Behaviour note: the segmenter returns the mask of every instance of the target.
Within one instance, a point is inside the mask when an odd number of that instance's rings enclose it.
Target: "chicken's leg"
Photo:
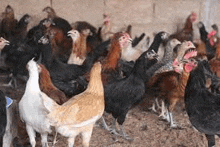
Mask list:
[[[126,140],[133,141],[133,138],[132,138],[127,134],[126,133],[124,129],[124,128],[123,124],[118,126],[120,126],[120,129],[122,137],[126,139]]]
[[[101,117],[103,125],[103,126],[106,130],[110,131],[111,130],[109,126],[107,125],[105,120],[103,116]]]
[[[162,100],[161,108],[161,112],[159,116],[159,117],[168,121],[168,119],[166,115],[167,111],[167,109],[166,109],[164,101]]]
[[[42,135],[41,133],[41,139],[42,147],[48,147],[47,136],[49,135],[47,133],[43,133]]]
[[[173,128],[177,128],[177,125],[173,118],[173,114],[172,113],[168,111],[169,116],[170,120],[170,127]]]
[[[215,139],[214,135],[211,135],[205,134],[208,142],[208,147],[214,147],[215,145]]]
[[[27,125],[26,124],[26,129],[30,140],[31,146],[34,147],[36,146],[35,136],[35,132],[33,128],[31,126]]]

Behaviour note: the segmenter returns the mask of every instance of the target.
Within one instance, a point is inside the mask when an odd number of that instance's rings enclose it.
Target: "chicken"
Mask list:
[[[121,71],[119,65],[119,59],[120,61],[123,48],[125,48],[129,46],[130,42],[130,37],[126,37],[129,36],[127,33],[117,32],[117,34],[116,32],[111,40],[110,48],[106,58],[102,60],[103,69],[102,70],[102,80],[104,85],[110,81],[114,79],[121,78]]]
[[[52,49],[53,49],[53,54],[60,60],[65,63],[67,63],[68,60],[71,53],[72,47],[73,46],[72,39],[66,35],[64,31],[55,25],[54,24],[52,21],[48,21],[46,19],[43,23],[43,24],[46,28],[46,31],[45,36],[48,36],[50,40]]]
[[[89,72],[93,64],[105,50],[107,50],[110,41],[106,41],[101,44],[95,49],[93,53],[89,54],[88,55],[85,61],[82,65],[68,64],[66,64],[60,61],[53,55],[50,43],[41,46],[42,50],[42,64],[44,64],[50,73],[53,84],[59,89],[64,92],[67,97],[71,97],[84,91],[87,84],[86,80],[80,78],[80,77]]]
[[[157,55],[154,51],[153,53],[151,50],[143,53],[136,61],[133,69],[130,75],[122,79],[117,80],[117,79],[111,81],[105,85],[104,84],[105,104],[105,111],[108,113],[112,114],[113,118],[113,128],[112,132],[116,135],[119,135],[116,131],[115,126],[116,121],[117,121],[120,127],[121,134],[125,139],[130,140],[134,140],[130,137],[128,136],[124,130],[123,124],[125,120],[127,114],[130,109],[136,104],[141,101],[144,95],[145,91],[145,73],[148,68],[157,62]]]
[[[100,37],[102,41],[105,41],[112,38],[114,34],[113,29],[113,24],[110,18],[109,14],[105,13],[103,15],[104,21],[102,25],[99,29],[100,29]],[[146,33],[142,33],[139,37],[135,37],[133,41],[132,42],[132,47],[134,47],[144,38],[145,34]],[[130,25],[126,28],[128,29],[124,32],[127,32],[131,37],[131,30],[132,26]]]
[[[18,22],[16,18],[15,20],[14,13],[14,11],[12,7],[9,5],[7,5],[6,9],[5,7],[4,17],[1,23],[1,32],[4,38],[10,41],[12,40],[10,40],[12,36],[12,32],[16,30],[15,29],[17,25]]]
[[[101,31],[100,29],[97,31],[96,27],[95,27],[89,23],[85,21],[77,21],[71,24],[72,28],[72,29],[77,30],[81,33],[84,29],[85,30],[89,29],[90,30],[90,34],[89,35],[87,38],[87,50],[90,52],[94,51],[95,48],[102,42],[103,42],[100,36]]]
[[[199,132],[204,133],[207,139],[208,143],[208,147],[214,147],[215,145],[215,135],[219,135],[220,128],[219,123],[220,125],[219,109],[220,111],[219,102],[220,104],[219,94],[215,94],[209,91],[206,87],[206,79],[209,77],[213,78],[214,76],[209,67],[209,64],[207,60],[202,60],[198,62],[198,64],[197,68],[191,72],[185,89],[185,106],[189,119],[191,123]]]
[[[123,41],[124,39],[128,39],[129,41],[129,43],[127,47],[126,45],[123,49],[122,47],[121,59],[129,62],[131,61],[135,61],[139,58],[142,53],[146,51],[147,50],[143,50],[140,48],[136,48],[136,49],[132,47],[132,40],[130,36],[129,35],[125,36],[125,38],[120,39]]]
[[[46,68],[43,64],[39,64],[40,68],[39,78],[39,82],[40,90],[46,94],[55,101],[59,104],[61,105],[62,104],[68,100],[65,95],[64,93],[54,86],[51,80],[49,71]]]
[[[204,24],[202,24],[204,23],[200,21],[197,25],[199,29],[200,34],[200,38],[205,44],[208,38],[208,33],[206,29]]]
[[[25,81],[25,76],[27,76],[28,72],[26,68],[25,68],[28,61],[33,58],[35,57],[35,60],[38,60],[40,56],[40,50],[37,45],[29,45],[25,42],[24,41],[20,42],[10,42],[10,45],[5,47],[2,51],[2,55],[5,56],[5,60],[4,61],[6,65],[6,66],[12,74],[11,75],[11,79],[9,83],[3,86],[13,86],[14,83],[14,88],[17,88],[17,80],[18,76],[21,76]]]
[[[219,37],[219,30],[217,24],[214,24],[210,27],[212,27],[215,32],[216,30],[216,36]]]
[[[197,19],[197,14],[194,12],[192,12],[188,17],[186,20],[185,25],[183,29],[178,31],[171,35],[170,34],[170,38],[175,38],[179,40],[181,42],[185,41],[183,40],[189,41],[193,41],[194,34],[193,31],[193,24]]]
[[[31,16],[27,14],[25,14],[18,22],[18,23],[15,28],[15,29],[12,33],[12,34],[14,38],[14,40],[24,40],[27,34],[27,27],[31,19]]]
[[[173,61],[174,59],[174,53],[175,47],[174,49],[169,51],[170,52],[166,51],[167,56],[166,54],[166,57],[168,61],[166,64],[166,65],[163,66],[158,69],[155,73],[156,74],[169,71],[172,71],[175,66],[176,65],[172,63],[174,62]],[[176,54],[179,55],[181,58],[183,55],[181,57],[180,53],[185,53],[185,48],[181,48],[177,45],[179,45],[182,43],[176,39],[171,40],[173,41],[173,44],[176,44],[176,48],[178,48],[178,52],[180,52]],[[178,59],[179,61],[178,56],[176,59],[176,62],[175,61],[174,63],[176,63],[177,63],[178,66]]]
[[[1,117],[0,126],[0,146],[2,147],[3,145],[3,137],[5,133],[6,129],[7,120],[6,109],[6,100],[5,95],[0,89],[0,119]]]
[[[47,140],[48,133],[51,133],[51,130],[49,120],[47,117],[47,111],[43,104],[42,97],[46,94],[41,91],[39,85],[39,68],[36,62],[32,59],[27,64],[27,68],[29,72],[29,78],[26,84],[26,86],[24,94],[21,99],[19,103],[19,111],[21,119],[26,123],[26,129],[32,146],[35,147],[36,143],[35,138],[36,132],[40,133],[41,135],[41,143],[43,147],[48,147]]]
[[[101,30],[100,29],[101,32],[100,33],[102,41],[105,41],[113,37],[114,34],[112,30],[113,28],[112,29],[113,24],[112,23],[109,15],[105,13],[103,14],[104,22],[100,28]]]
[[[100,119],[103,114],[104,110],[104,91],[102,82],[101,77],[101,64],[99,63],[95,63],[92,68],[91,70],[90,77],[90,81],[86,90],[82,93],[73,97],[65,103],[61,105],[56,104],[53,100],[48,97],[43,97],[43,101],[45,106],[49,112],[48,117],[50,119],[51,125],[55,126],[56,130],[61,134],[66,137],[68,137],[68,145],[69,147],[73,147],[74,145],[75,138],[78,134],[82,134],[83,142],[83,146],[85,147],[89,147],[89,143],[92,133],[93,127],[95,123],[98,119]]]
[[[148,91],[149,85],[148,83],[150,79],[151,81],[152,76],[157,74],[157,72],[161,71],[161,70],[165,65],[169,64],[170,60],[170,58],[173,54],[173,50],[178,46],[180,42],[176,39],[172,39],[168,41],[166,45],[163,57],[159,62],[154,65],[148,70],[146,72],[146,76],[148,80],[146,82],[146,90],[145,94],[151,93],[149,92]],[[148,109],[154,110],[152,111],[156,112],[155,106],[154,102],[151,108]],[[157,98],[155,98],[156,105],[158,103]],[[177,64],[179,64],[178,62]],[[176,65],[175,67],[177,67]],[[148,100],[147,98],[146,100]]]
[[[139,51],[134,51],[135,49],[128,50],[130,49],[125,48],[126,52],[125,50],[125,55],[123,56],[125,56],[128,52],[131,56],[126,57],[125,58],[128,60],[123,60],[123,58],[119,61],[119,65],[121,68],[124,76],[130,75],[129,74],[131,71],[134,65],[134,61],[126,62],[134,57],[131,57],[133,55],[129,53],[139,53],[141,52]],[[150,51],[155,51],[153,52],[158,53],[158,50],[161,44],[165,42],[168,38],[168,33],[167,33],[163,31],[160,32],[159,32],[155,35],[154,39],[149,48],[148,47],[144,47],[144,49],[148,49]],[[128,41],[129,40],[131,39],[127,37]],[[137,54],[134,56],[139,55]],[[131,58],[130,59],[128,58],[130,57]],[[129,43],[130,45],[130,40]],[[126,40],[125,38],[124,40]]]
[[[57,16],[56,13],[53,8],[52,8],[48,6],[49,7],[45,7],[43,10],[44,13],[45,11],[48,15],[48,19],[52,20],[53,24],[54,22],[55,27],[56,27],[62,30],[63,31],[65,36],[68,34],[66,33],[72,29],[72,28],[68,21],[62,18]]]
[[[69,35],[72,39],[73,40],[73,44],[72,51],[69,58],[67,62],[69,64],[73,64],[82,65],[86,58],[88,52],[87,48],[86,43],[87,38],[90,32],[90,30],[88,29],[84,30],[83,29],[81,33],[80,33],[76,30],[72,30],[68,32],[68,37]]]
[[[183,100],[185,87],[188,79],[189,73],[192,70],[187,70],[188,66],[192,66],[192,68],[195,64],[194,60],[190,61],[189,61],[183,66],[183,72],[178,74],[175,70],[166,72],[159,73],[152,77],[147,85],[147,94],[156,98],[157,98],[161,99],[165,101],[165,104],[168,108],[168,112],[166,117],[165,115],[166,111],[165,113],[163,106],[162,111],[160,115],[162,118],[168,120],[170,123],[170,127],[172,128],[176,128],[177,124],[175,123],[172,115],[174,111],[174,109],[177,103],[181,101],[182,98]],[[181,45],[182,47],[187,48],[185,52],[185,54],[183,58],[182,56],[182,60],[187,60],[190,58],[195,57],[198,53],[194,50],[190,50],[193,48],[193,44],[190,42],[183,42]],[[181,61],[178,61],[178,64],[181,64]],[[178,70],[182,70],[182,69],[178,69]],[[157,91],[156,93],[154,92]]]

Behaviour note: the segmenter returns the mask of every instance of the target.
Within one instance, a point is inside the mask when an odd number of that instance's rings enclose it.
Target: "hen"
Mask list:
[[[49,121],[46,115],[48,111],[46,109],[43,104],[42,97],[47,94],[45,94],[40,90],[39,83],[39,68],[36,62],[32,60],[30,60],[27,65],[27,68],[29,72],[29,78],[27,82],[25,91],[19,103],[19,111],[21,119],[26,123],[26,128],[30,141],[31,145],[34,147],[36,144],[35,138],[36,132],[40,133],[41,135],[41,142],[43,147],[47,147],[48,146],[47,141],[47,137],[48,133],[51,133],[51,130]]]
[[[73,64],[82,65],[86,58],[88,53],[90,52],[87,49],[86,42],[87,44],[87,37],[89,36],[90,30],[88,29],[84,30],[83,29],[81,33],[80,33],[76,30],[72,30],[68,32],[68,36],[72,37],[73,43],[72,51],[69,58],[67,62],[69,64]]]
[[[183,46],[180,48],[187,48],[185,49],[185,53],[184,55],[180,61],[178,61],[178,64],[181,64],[182,60],[186,60],[187,62],[183,67],[183,69],[177,69],[179,70],[183,70],[183,72],[179,73],[173,70],[171,71],[159,73],[152,77],[147,85],[147,94],[153,96],[154,98],[158,98],[164,100],[166,105],[168,109],[167,116],[165,116],[165,112],[163,107],[162,106],[162,111],[160,115],[162,117],[170,122],[170,127],[173,128],[178,127],[175,123],[172,115],[174,111],[174,109],[176,105],[184,96],[184,89],[188,79],[189,74],[191,70],[187,69],[189,65],[190,66],[193,67],[194,65],[194,60],[190,61],[187,61],[188,59],[197,56],[197,51],[191,49],[196,47],[190,42],[184,42],[180,45]]]
[[[220,111],[220,105],[219,107],[220,102],[220,98],[219,94],[215,94],[210,92],[206,87],[206,80],[208,77],[212,77],[214,76],[210,70],[209,65],[207,60],[202,60],[198,62],[198,64],[197,68],[191,72],[189,78],[185,91],[185,107],[191,123],[198,131],[205,134],[208,142],[208,147],[213,147],[215,144],[215,135],[220,135],[219,133],[220,129]]]
[[[83,146],[88,147],[89,147],[89,143],[92,133],[93,127],[96,121],[101,118],[102,115],[104,111],[104,91],[102,82],[101,77],[101,64],[99,63],[95,63],[92,68],[91,70],[90,77],[90,81],[86,90],[82,93],[73,97],[65,103],[61,105],[56,104],[53,100],[48,97],[43,97],[43,101],[45,106],[49,112],[48,117],[49,118],[52,125],[55,126],[56,130],[61,134],[66,137],[68,137],[68,145],[69,147],[73,147],[74,145],[75,138],[78,134],[82,134],[83,142]]]
[[[64,34],[67,35],[67,32],[71,30],[72,28],[68,21],[62,18],[57,16],[55,10],[52,8],[48,6],[49,7],[45,7],[43,10],[44,13],[45,11],[48,15],[48,19],[52,20],[53,24],[54,22],[55,27],[56,27],[64,31]]]
[[[209,33],[207,32],[205,27],[203,23],[199,21],[198,26],[200,34],[200,40],[201,38],[202,42],[197,42],[197,46],[198,56],[202,56],[206,55],[207,56],[209,60],[213,58],[215,55],[215,51],[216,43],[217,39],[215,35],[216,33],[217,32],[213,31]]]
[[[186,20],[185,24],[183,29],[178,31],[175,33],[171,35],[170,34],[170,38],[175,38],[182,42],[186,40],[187,41],[193,41],[194,34],[193,31],[193,21],[194,23],[197,19],[197,14],[194,12],[192,12],[188,17]]]
[[[42,64],[44,64],[50,73],[53,84],[59,89],[64,92],[67,97],[71,97],[84,91],[87,84],[87,83],[83,78],[83,81],[80,77],[89,72],[93,64],[99,57],[102,52],[106,50],[109,44],[109,40],[101,44],[95,49],[93,53],[89,54],[88,55],[85,61],[82,65],[68,64],[66,64],[60,61],[53,55],[50,43],[49,42],[46,44],[41,46],[42,50]]]
[[[134,67],[130,75],[122,79],[118,80],[113,80],[108,83],[104,85],[105,101],[105,111],[110,114],[114,117],[113,122],[113,128],[112,132],[116,135],[118,135],[118,134],[115,129],[115,125],[116,121],[119,123],[120,127],[121,134],[125,139],[132,140],[125,132],[124,129],[123,124],[125,120],[127,114],[134,104],[136,104],[141,101],[144,95],[145,91],[145,82],[146,80],[145,75],[146,70],[151,66],[157,62],[157,58],[156,60],[157,54],[154,53],[156,52],[149,51],[145,51],[136,61]]]
[[[4,17],[1,23],[1,31],[0,31],[5,39],[9,40],[10,42],[12,38],[11,39],[12,35],[12,32],[16,30],[15,29],[17,25],[18,22],[16,18],[15,20],[14,13],[14,11],[12,7],[9,5],[5,8]]]

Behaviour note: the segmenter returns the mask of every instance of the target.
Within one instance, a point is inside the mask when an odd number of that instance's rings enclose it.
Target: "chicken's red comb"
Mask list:
[[[215,30],[211,31],[207,36],[208,38],[212,38],[210,37],[215,36],[216,32]]]

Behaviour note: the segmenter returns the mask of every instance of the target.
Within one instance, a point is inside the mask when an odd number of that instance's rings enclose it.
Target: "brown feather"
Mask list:
[[[41,69],[41,72],[39,74],[39,84],[41,91],[48,95],[48,96],[54,100],[59,104],[61,105],[62,104],[68,100],[65,95],[64,93],[54,86],[51,80],[49,71],[48,71],[44,65],[40,64],[39,65]]]

